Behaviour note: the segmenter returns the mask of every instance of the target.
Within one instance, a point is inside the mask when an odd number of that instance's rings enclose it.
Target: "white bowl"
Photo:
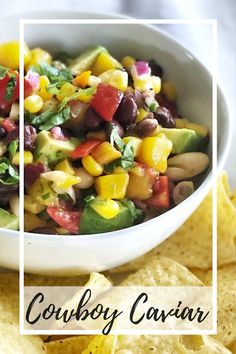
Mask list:
[[[194,121],[207,125],[212,131],[212,93],[211,76],[197,59],[171,37],[159,29],[145,25],[114,25],[34,25],[26,28],[25,33],[26,40],[30,46],[41,45],[54,52],[60,49],[74,53],[80,53],[83,47],[100,44],[105,46],[118,58],[128,54],[144,59],[155,58],[163,67],[166,74],[176,85],[178,92],[178,102],[182,115]],[[171,235],[177,228],[181,226],[197,207],[211,188],[212,176],[210,167],[201,186],[186,200],[181,204],[160,216],[142,224],[118,231],[93,235],[71,236],[59,236],[25,233],[25,271],[35,273],[59,275],[69,275],[99,271],[103,271],[128,262],[150,250]],[[229,143],[229,119],[224,98],[219,90],[218,95],[218,168],[222,168],[227,154]],[[0,265],[9,268],[18,269],[18,249],[19,233],[1,229],[0,234]],[[52,13],[38,12],[23,17],[44,18],[108,18],[111,16],[95,13],[56,12]],[[17,38],[17,17],[0,21],[1,41]]]

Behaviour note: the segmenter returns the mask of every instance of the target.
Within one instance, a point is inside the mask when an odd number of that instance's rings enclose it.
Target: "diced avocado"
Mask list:
[[[19,226],[19,217],[13,214],[11,214],[5,210],[4,209],[0,208],[0,228],[2,228],[14,230],[18,230]]]
[[[118,201],[120,208],[119,212],[114,218],[108,219],[104,218],[100,215],[92,208],[88,204],[85,208],[82,215],[80,227],[80,234],[89,234],[102,233],[121,229],[126,228],[132,226],[135,219],[136,218],[129,207]],[[133,206],[133,207],[135,211],[135,207]]]
[[[40,162],[45,163],[56,163],[62,160],[68,156],[75,148],[79,143],[79,139],[74,138],[67,140],[60,140],[53,138],[50,132],[46,131],[42,131],[37,135],[36,142],[36,149],[34,154],[35,159]]]
[[[101,46],[97,46],[89,49],[82,54],[74,60],[71,63],[69,67],[74,75],[77,75],[83,72],[84,71],[91,69],[91,68],[98,56],[101,52],[107,52],[106,48],[105,48]]]
[[[172,151],[173,154],[179,154],[187,152],[198,151],[201,149],[203,137],[199,135],[193,130],[184,128],[183,129],[173,128],[162,128],[161,130],[172,143],[173,144]]]

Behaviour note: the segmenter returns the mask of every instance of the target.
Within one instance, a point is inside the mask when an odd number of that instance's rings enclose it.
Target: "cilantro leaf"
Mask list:
[[[129,209],[130,212],[133,219],[134,220],[138,219],[143,213],[144,212],[140,209],[136,208],[136,207],[133,202],[134,201],[129,200],[125,198],[126,199],[122,199],[120,202]]]
[[[0,80],[2,80],[6,77],[8,70],[7,68],[2,66],[1,64],[0,66]]]
[[[18,139],[16,139],[12,141],[11,142],[8,147],[8,151],[9,151],[11,155],[14,155],[16,152],[18,148],[19,143]]]
[[[65,108],[59,112],[53,114],[44,124],[39,126],[39,129],[42,130],[49,130],[55,126],[61,125],[62,124],[68,120],[70,119],[70,107],[67,107]]]
[[[6,92],[5,99],[6,101],[10,101],[12,99],[15,87],[16,87],[16,83],[17,83],[16,77],[11,76],[9,80],[6,87]]]
[[[0,183],[7,184],[17,184],[19,180],[19,175],[18,173],[10,163],[10,161],[6,158],[1,158],[0,161]]]
[[[50,65],[46,63],[42,63],[37,66],[32,66],[29,68],[33,71],[37,72],[40,76],[45,75],[46,75],[52,85],[54,83],[56,88],[61,87],[64,83],[72,81],[73,77],[70,69],[68,68],[63,69],[59,70],[57,68]]]

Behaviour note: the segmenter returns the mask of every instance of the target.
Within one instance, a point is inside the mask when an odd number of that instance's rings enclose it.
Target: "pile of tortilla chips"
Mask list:
[[[43,336],[20,336],[18,322],[18,278],[17,273],[1,273],[0,290],[0,354],[123,354],[144,354],[148,353],[169,354],[236,354],[236,193],[231,193],[227,181],[227,175],[222,173],[218,182],[218,334],[214,336],[186,335],[163,335],[159,336],[143,335],[130,336],[126,335],[117,336],[113,335],[103,336]],[[116,273],[123,273],[123,280],[119,285],[126,286],[140,285],[151,286],[212,285],[212,217],[211,213],[212,197],[210,193],[200,206],[181,228],[166,241],[145,255],[130,263],[110,271],[109,276],[96,273],[86,276],[59,278],[26,275],[25,279],[26,285],[87,286],[97,283],[109,287],[116,278]]]

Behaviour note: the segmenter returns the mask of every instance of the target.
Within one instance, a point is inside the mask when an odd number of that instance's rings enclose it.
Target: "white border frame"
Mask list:
[[[24,87],[24,26],[38,24],[93,24],[143,24],[151,25],[172,24],[208,24],[212,26],[212,39],[213,43],[212,56],[212,181],[213,190],[212,199],[212,285],[212,318],[213,326],[211,330],[200,330],[196,331],[188,330],[161,330],[139,331],[127,330],[123,332],[113,330],[112,334],[136,335],[140,334],[159,335],[212,335],[217,334],[217,76],[217,58],[218,54],[217,50],[218,46],[217,39],[217,19],[130,19],[20,19],[19,26],[20,56],[20,151],[20,180],[24,181]],[[101,331],[95,330],[79,331],[81,330],[25,330],[24,327],[24,183],[20,182],[20,210],[19,255],[19,282],[20,304],[20,335],[77,335],[101,334]]]

